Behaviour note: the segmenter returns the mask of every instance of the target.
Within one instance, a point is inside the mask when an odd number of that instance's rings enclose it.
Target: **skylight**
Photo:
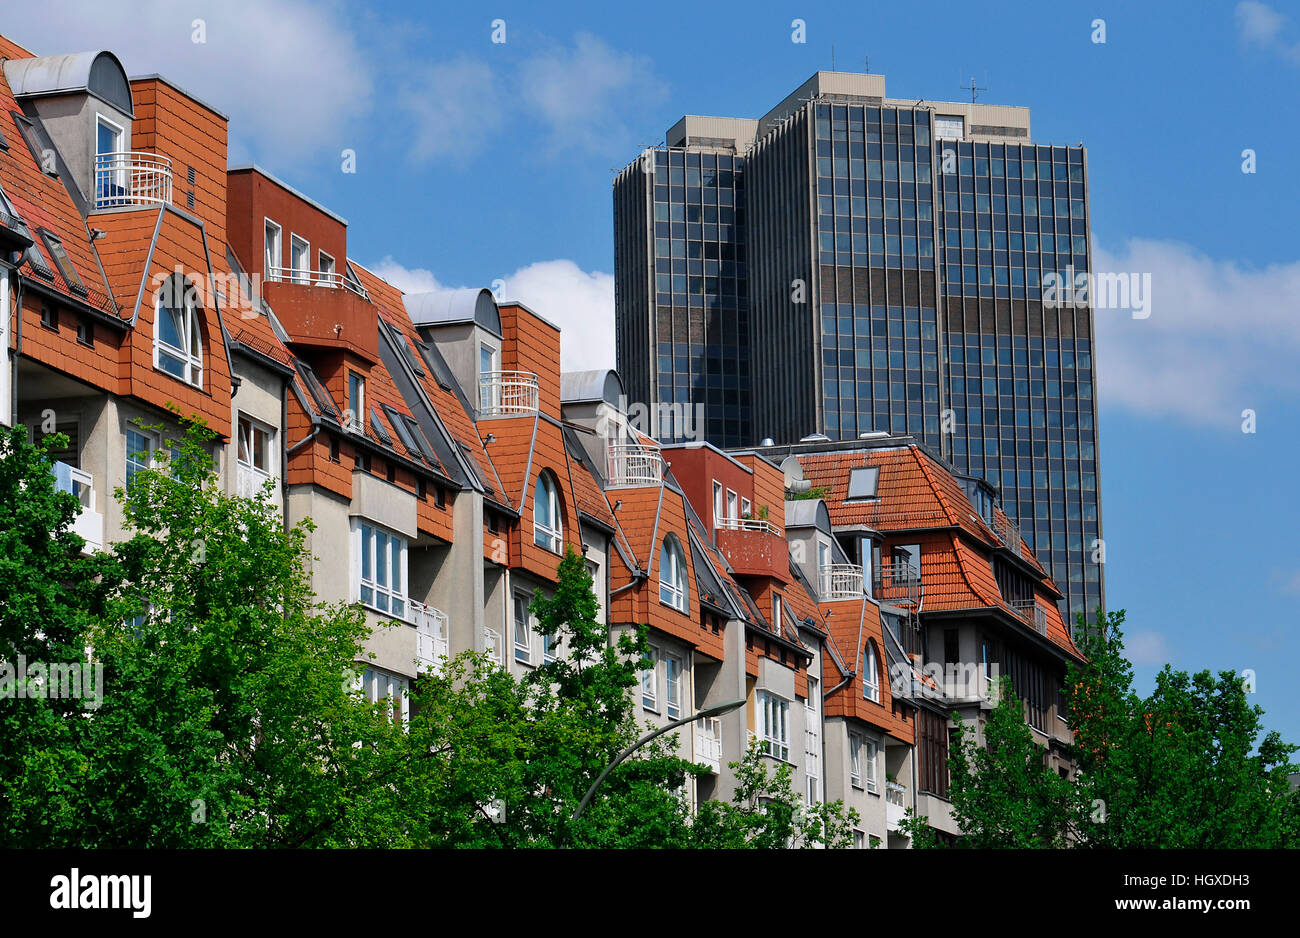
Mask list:
[[[876,498],[879,473],[879,467],[866,467],[864,468],[853,468],[850,475],[848,499],[863,498]]]

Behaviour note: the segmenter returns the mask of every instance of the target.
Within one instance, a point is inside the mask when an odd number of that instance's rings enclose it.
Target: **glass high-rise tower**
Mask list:
[[[635,401],[703,405],[703,436],[719,446],[754,445],[762,436],[789,443],[818,431],[839,440],[879,430],[913,435],[950,460],[956,471],[982,477],[1000,490],[1004,509],[1065,593],[1069,612],[1090,612],[1102,598],[1099,495],[1092,311],[1085,306],[1044,306],[1042,288],[1047,275],[1090,271],[1086,153],[1082,146],[1034,145],[1025,107],[889,99],[881,76],[819,72],[760,120],[687,116],[667,133],[665,147],[648,150],[615,180],[616,292],[619,371]],[[655,428],[678,440],[691,432],[679,422]]]

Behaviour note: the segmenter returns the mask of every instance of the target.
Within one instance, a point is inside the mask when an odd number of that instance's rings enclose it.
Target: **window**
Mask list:
[[[42,302],[41,313],[41,326],[58,331],[59,320],[57,307],[50,303],[46,302]]]
[[[500,406],[501,386],[497,381],[483,380],[485,376],[490,376],[500,371],[498,350],[486,344],[481,344],[480,349],[480,409],[485,412],[493,412]]]
[[[935,139],[942,139],[963,140],[965,133],[964,116],[935,115]]]
[[[762,750],[765,754],[789,762],[789,701],[766,692],[757,692],[759,728],[758,735]]]
[[[734,519],[738,517],[737,508],[737,494],[733,491],[727,490],[726,496],[727,510],[727,518]]]
[[[282,256],[281,237],[282,231],[281,226],[266,218],[265,223],[265,278],[270,280],[280,279],[283,265]]]
[[[678,719],[681,714],[682,659],[669,655],[664,658],[665,666],[665,684],[666,714],[669,719]]]
[[[868,640],[863,656],[862,679],[864,698],[880,703],[879,662],[876,646],[873,640]]]
[[[542,634],[542,645],[543,661],[547,663],[555,661],[557,657],[558,642],[553,632],[546,632]]]
[[[129,166],[123,143],[124,131],[123,127],[101,115],[97,115],[96,133],[95,188],[96,203],[98,207],[129,204],[128,177]]]
[[[659,658],[659,651],[655,646],[649,646],[645,660],[643,660],[641,673],[642,701],[643,708],[654,712],[658,711],[657,663]]]
[[[72,264],[60,239],[53,233],[44,229],[39,229],[49,255],[55,264],[68,287],[71,291],[83,297],[88,296],[88,291]]]
[[[150,468],[151,462],[151,456],[154,446],[153,440],[145,434],[133,429],[127,429],[126,434],[126,454],[125,487],[129,493],[137,473]]]
[[[93,323],[84,318],[79,318],[77,325],[77,341],[89,347],[94,347],[94,332]]]
[[[848,738],[849,746],[849,778],[852,786],[862,788],[862,773],[861,764],[863,739],[858,734],[850,733]]]
[[[514,656],[516,661],[527,664],[531,663],[531,639],[532,631],[528,597],[522,593],[514,593],[514,611],[513,634]]]
[[[919,579],[921,570],[921,550],[919,544],[896,546],[892,548],[892,559],[894,571],[894,579],[898,582],[906,582]]]
[[[876,771],[877,743],[858,733],[849,733],[850,762],[850,782],[855,787],[862,788],[871,793],[877,793],[877,775]]]
[[[356,372],[348,370],[348,392],[347,403],[348,413],[344,415],[349,428],[357,432],[364,432],[365,397],[365,380],[363,376]]]
[[[948,718],[923,708],[917,712],[918,737],[916,746],[918,757],[918,771],[920,790],[946,798],[949,790],[948,747],[949,740],[948,727]]]
[[[392,709],[392,718],[395,723],[405,723],[409,721],[409,683],[406,678],[372,667],[367,667],[358,681],[358,688],[368,702],[372,704],[390,700]]]
[[[660,555],[660,580],[659,595],[662,602],[684,613],[688,612],[688,585],[686,561],[679,541],[675,535],[669,534],[664,538]]]
[[[336,263],[335,258],[323,251],[319,251],[319,272],[318,283],[328,287],[332,287],[336,286],[335,280],[336,268]]]
[[[722,521],[725,517],[724,492],[723,486],[718,481],[713,481],[712,485],[713,497],[713,520],[715,528],[719,527]]]
[[[535,534],[535,544],[557,554],[563,551],[563,536],[561,512],[557,486],[548,473],[542,473],[538,478],[535,489],[534,502]]]
[[[853,849],[866,849],[866,836],[863,831],[854,829],[853,834]]]
[[[354,546],[353,566],[359,586],[358,597],[363,604],[404,619],[406,603],[405,589],[407,560],[407,545],[404,539],[364,521],[355,521],[353,530]]]
[[[182,277],[171,277],[157,294],[154,336],[154,364],[156,368],[197,387],[202,387],[203,366],[199,316],[195,303],[195,292],[189,281]]]
[[[238,424],[239,444],[238,460],[241,464],[268,474],[272,471],[271,456],[271,444],[272,432],[241,413]]]
[[[370,422],[371,429],[375,436],[384,444],[391,447],[394,444],[392,438],[385,427],[376,409],[372,406],[369,410]]]
[[[780,635],[782,631],[782,619],[783,621],[782,611],[783,603],[781,595],[773,593],[772,621],[772,625],[774,633]]]
[[[876,498],[879,473],[879,467],[867,467],[851,469],[848,494],[848,499],[861,498]]]
[[[805,699],[805,720],[804,724],[805,750],[806,800],[810,807],[821,802],[820,776],[821,748],[820,732],[821,722],[819,712],[820,686],[816,678],[807,677],[807,695]]]
[[[861,758],[863,787],[870,793],[878,793],[877,768],[877,759],[878,751],[877,744],[874,740],[862,738]]]
[[[752,517],[752,507],[750,499],[741,497],[741,517],[746,518]]]
[[[310,246],[309,242],[294,233],[291,237],[290,250],[290,267],[293,272],[293,280],[298,283],[309,283],[309,264]]]
[[[16,125],[22,134],[35,161],[40,170],[48,175],[57,177],[58,173],[54,151],[42,145],[33,122],[17,111],[11,111],[11,115],[14,119]]]

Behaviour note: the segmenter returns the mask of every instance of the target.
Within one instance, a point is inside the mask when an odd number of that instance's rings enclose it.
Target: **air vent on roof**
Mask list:
[[[878,431],[869,431],[858,434],[858,439],[871,439],[886,438],[890,436],[889,431],[876,430]]]
[[[763,447],[769,447],[775,445],[774,440],[770,437],[764,437],[761,441],[759,445]]]
[[[196,181],[196,171],[194,166],[188,166],[187,171],[187,185],[193,186]]]
[[[801,438],[799,442],[803,443],[812,442],[830,442],[830,438],[826,435],[821,433],[813,433]]]

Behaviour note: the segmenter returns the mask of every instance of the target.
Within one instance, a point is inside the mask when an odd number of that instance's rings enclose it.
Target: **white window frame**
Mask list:
[[[778,635],[782,635],[783,621],[783,600],[781,594],[773,592],[773,599],[772,620],[773,632]]]
[[[661,603],[683,613],[689,613],[688,587],[689,581],[684,551],[679,540],[673,534],[665,535],[660,552],[660,576],[659,597]]]
[[[564,545],[563,536],[563,520],[558,486],[550,474],[545,472],[539,474],[534,487],[534,544],[556,554],[562,554]],[[538,497],[546,495],[550,516],[553,523],[549,525],[543,522],[538,511]]]
[[[120,124],[101,113],[96,112],[96,129],[95,152],[96,158],[104,154],[99,150],[98,129],[101,124],[106,126],[116,133],[117,149],[107,153],[121,153],[126,152],[127,144],[126,128]],[[125,191],[128,185],[127,166],[124,161],[113,161],[120,164],[114,171],[114,185]],[[93,174],[97,184],[99,179],[98,160]],[[108,204],[126,204],[127,200],[124,197],[120,203],[109,202]],[[96,199],[100,198],[101,194],[96,190],[95,195]]]
[[[683,696],[682,692],[683,684],[684,660],[678,655],[668,654],[663,656],[665,671],[665,715],[671,720],[681,718],[683,704]]]
[[[169,376],[199,389],[203,389],[203,342],[199,326],[198,309],[194,301],[195,293],[184,279],[174,276],[169,278],[164,287],[156,292],[153,331],[153,364],[155,369]],[[188,349],[178,348],[162,340],[159,327],[164,308],[164,298],[175,294],[180,283],[181,294],[182,342],[188,337],[197,347]],[[161,365],[162,355],[181,364],[183,375],[177,375]]]
[[[729,519],[733,520],[739,517],[738,512],[738,497],[737,493],[727,488],[726,495],[726,506]]]
[[[861,737],[863,746],[862,755],[862,786],[869,794],[879,794],[877,771],[877,764],[879,748],[875,740],[865,736]]]
[[[399,718],[403,725],[409,723],[410,715],[410,683],[407,678],[369,665],[356,680],[354,686],[363,696],[366,701],[373,704],[383,700],[399,700],[394,706],[394,716]]]
[[[653,713],[659,713],[658,676],[658,663],[661,657],[661,653],[657,646],[650,645],[642,665],[648,664],[648,667],[643,666],[641,670],[641,684],[642,708]]]
[[[479,381],[479,404],[481,412],[493,412],[500,405],[501,387],[498,381],[486,382],[482,380],[485,375],[500,372],[500,349],[487,342],[480,342],[478,355]],[[484,358],[485,352],[487,357],[488,368],[484,369]]]
[[[881,703],[880,686],[880,676],[878,654],[875,643],[868,639],[863,651],[863,692],[864,698],[877,703]]]
[[[713,504],[713,520],[715,529],[722,526],[725,516],[724,486],[716,480],[712,480]]]
[[[318,271],[320,276],[316,278],[318,284],[332,288],[336,286],[334,277],[330,276],[332,274],[337,274],[337,266],[335,257],[327,252],[318,249]],[[328,266],[325,264],[328,259]]]
[[[239,466],[270,478],[277,477],[277,461],[273,458],[276,435],[276,430],[267,424],[241,411],[237,415],[237,462]],[[267,468],[259,467],[254,460],[254,434],[261,432],[266,438],[264,449],[266,456]],[[246,447],[248,458],[244,457]]]
[[[311,246],[310,241],[291,231],[289,260],[290,276],[294,283],[310,283],[310,252]],[[299,243],[302,247],[302,258],[305,266],[299,267],[294,260],[294,249]]]
[[[513,594],[512,617],[512,643],[514,660],[518,663],[532,665],[532,655],[532,631],[533,619],[528,609],[529,599],[526,593],[517,591]],[[522,609],[523,615],[521,622],[519,614]],[[521,640],[521,626],[523,631]]]
[[[789,719],[790,701],[768,691],[757,691],[756,696],[756,711],[758,726],[757,736],[762,750],[768,756],[786,762],[790,762],[789,741]]]
[[[346,368],[345,410],[351,412],[351,421],[348,425],[349,430],[364,435],[366,407],[366,379],[364,375],[351,368]],[[352,394],[353,378],[356,378],[358,391],[356,408],[352,407]]]
[[[352,524],[352,547],[351,562],[354,584],[354,600],[375,611],[406,622],[410,615],[408,588],[408,545],[405,537],[366,519],[354,518]],[[378,548],[381,538],[388,549],[388,558],[385,565],[388,572],[387,581],[382,583],[375,577],[378,570]],[[398,549],[396,569],[400,575],[400,584],[394,589],[393,580],[392,546],[395,542]],[[366,579],[363,551],[369,553],[370,577]]]
[[[276,272],[284,267],[284,262],[282,234],[283,236],[283,227],[264,215],[264,253],[266,269],[264,275],[264,279],[271,280],[278,280],[281,276]],[[270,237],[270,231],[273,227],[275,236]]]
[[[752,517],[752,503],[750,499],[741,496],[740,503],[740,510],[742,518],[749,516]]]
[[[850,732],[848,736],[849,758],[849,780],[852,787],[860,789],[864,787],[863,783],[862,762],[865,740],[861,734]]]
[[[132,466],[136,472],[150,469],[154,467],[155,454],[159,447],[159,438],[154,434],[146,432],[134,426],[127,426],[124,436],[125,444],[125,457],[124,488],[129,489],[132,478]],[[133,450],[131,444],[131,433],[137,434],[146,441],[148,447],[144,450]],[[142,462],[134,455],[139,452],[147,453],[146,461]]]

